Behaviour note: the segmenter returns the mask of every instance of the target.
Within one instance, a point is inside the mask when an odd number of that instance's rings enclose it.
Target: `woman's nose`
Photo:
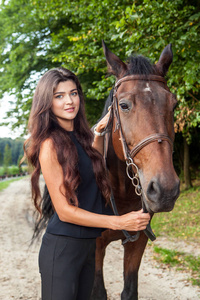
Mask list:
[[[66,95],[66,99],[65,103],[68,104],[74,103],[73,102],[71,95]]]

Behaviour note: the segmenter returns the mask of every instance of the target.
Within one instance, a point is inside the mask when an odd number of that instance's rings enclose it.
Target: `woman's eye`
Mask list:
[[[124,111],[129,111],[130,109],[129,105],[126,103],[119,103],[120,108]]]
[[[63,97],[63,95],[59,94],[61,95],[56,95],[56,99],[62,99]]]
[[[76,92],[71,93],[72,96],[77,96],[78,93]]]

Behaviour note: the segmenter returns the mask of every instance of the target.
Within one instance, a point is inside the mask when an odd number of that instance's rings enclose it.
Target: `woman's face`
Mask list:
[[[53,100],[51,109],[55,116],[56,116],[59,123],[62,127],[71,132],[74,128],[74,119],[78,113],[80,104],[80,100],[76,84],[71,80],[66,80],[68,81],[60,82],[54,92],[53,96]]]

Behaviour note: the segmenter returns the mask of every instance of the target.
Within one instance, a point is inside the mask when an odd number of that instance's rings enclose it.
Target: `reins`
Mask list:
[[[129,149],[124,136],[122,128],[121,123],[118,106],[118,101],[116,96],[118,87],[125,81],[139,80],[152,81],[156,81],[161,82],[165,84],[166,89],[168,89],[167,84],[164,78],[160,76],[154,75],[148,75],[150,76],[142,75],[129,75],[118,80],[115,85],[114,89],[112,106],[111,107],[113,115],[116,117],[117,122],[114,131],[119,130],[120,134],[124,157],[126,162],[126,171],[127,175],[132,182],[132,183],[135,188],[135,193],[142,198],[141,199],[142,205],[144,212],[147,212],[144,202],[142,199],[144,197],[142,189],[140,182],[139,174],[139,170],[137,166],[133,161],[134,156],[143,148],[147,145],[153,142],[158,141],[156,142],[161,143],[166,140],[170,145],[173,150],[173,142],[170,137],[163,133],[158,133],[148,136],[137,144],[137,145],[130,150]],[[124,244],[129,241],[132,242],[137,240],[141,234],[137,231],[135,235],[131,235],[125,230],[121,230],[126,238],[122,243]],[[150,238],[153,242],[156,238],[153,232],[149,223],[147,227],[144,231],[148,238]],[[111,190],[111,196],[110,201],[115,215],[119,215],[116,205],[113,193]]]

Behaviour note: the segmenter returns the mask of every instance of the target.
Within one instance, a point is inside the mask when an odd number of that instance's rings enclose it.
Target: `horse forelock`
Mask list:
[[[136,55],[138,56],[130,56],[127,61],[127,65],[128,71],[126,74],[127,75],[135,75],[133,74],[140,75],[150,75],[150,74],[154,75],[158,75],[155,65],[152,64],[149,59],[141,55]]]

